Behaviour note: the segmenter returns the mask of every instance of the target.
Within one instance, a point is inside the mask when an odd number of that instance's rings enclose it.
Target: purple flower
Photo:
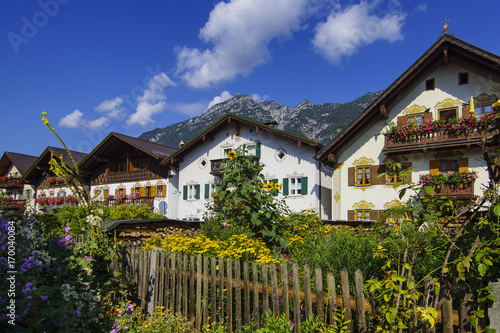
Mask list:
[[[42,301],[46,301],[48,298],[48,296],[43,296],[41,295],[39,296]]]
[[[74,316],[78,318],[81,316],[81,312],[77,310],[74,310],[73,313]]]
[[[127,303],[127,305],[129,312],[130,313],[134,312],[134,306],[133,305],[129,303],[128,305]]]
[[[68,231],[72,230],[72,228],[68,226],[67,225],[64,229],[65,232],[70,232]]]

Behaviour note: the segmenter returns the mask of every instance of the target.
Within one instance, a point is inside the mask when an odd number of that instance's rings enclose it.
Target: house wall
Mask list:
[[[369,127],[360,132],[356,138],[343,148],[339,155],[339,162],[336,166],[332,179],[332,203],[333,219],[348,220],[348,210],[352,210],[358,205],[378,210],[383,210],[389,205],[399,203],[399,190],[390,185],[372,185],[364,187],[348,186],[348,168],[364,159],[375,165],[382,165],[387,157],[382,153],[385,138],[383,134],[388,128],[386,124],[390,122],[397,123],[397,117],[405,114],[410,106],[418,105],[425,109],[429,108],[434,120],[438,118],[439,103],[446,101],[460,105],[458,117],[462,116],[462,103],[469,103],[471,96],[477,96],[482,93],[494,94],[499,91],[500,85],[487,78],[451,62],[448,66],[439,66],[420,79],[395,105],[386,106],[390,116],[387,120],[381,117]],[[468,158],[468,168],[477,172],[479,177],[475,182],[474,191],[476,195],[482,193],[481,184],[487,184],[487,173],[484,164],[481,160],[481,152],[479,148],[461,149],[454,153]],[[426,154],[401,155],[401,161],[410,161],[414,170],[411,176],[414,183],[418,182],[420,174],[429,174],[429,161],[435,159],[439,151],[430,151]],[[459,72],[469,72],[469,84],[458,85],[458,76]],[[435,90],[425,91],[425,81],[431,78],[435,79]],[[409,197],[409,192],[400,200],[404,203]]]
[[[28,200],[27,204],[33,207],[34,203],[34,186],[25,184],[22,188],[8,189],[2,189],[3,193],[7,196],[11,197],[15,200]],[[5,175],[20,178],[22,174],[13,163]]]
[[[213,140],[208,139],[201,145],[195,148],[184,157],[179,167],[179,188],[178,219],[203,219],[203,215],[207,210],[206,204],[213,199],[205,199],[205,184],[213,184],[216,180],[214,176],[210,174],[211,161],[223,158],[225,148],[235,149],[244,144],[249,145],[260,141],[261,147],[261,153],[260,162],[265,165],[262,172],[267,180],[278,179],[281,184],[284,178],[295,177],[307,177],[308,187],[306,194],[294,196],[284,196],[281,192],[276,198],[285,200],[286,204],[294,211],[309,209],[319,212],[320,208],[320,186],[319,163],[313,159],[316,148],[303,144],[299,147],[297,141],[279,136],[262,129],[257,132],[255,128],[236,122],[232,122],[213,136]],[[199,199],[184,200],[182,193],[186,185],[199,185],[200,191]],[[326,187],[330,187],[331,179],[324,175],[323,183]],[[283,158],[278,157],[280,152],[286,153]],[[325,214],[327,210],[323,209],[322,213]]]

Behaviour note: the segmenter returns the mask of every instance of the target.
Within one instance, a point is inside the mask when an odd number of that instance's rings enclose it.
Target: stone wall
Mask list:
[[[131,220],[107,221],[108,235],[113,238],[116,234],[117,241],[140,241],[155,236],[167,237],[173,234],[182,234],[189,236],[199,233],[201,222],[192,222],[164,219],[157,219],[153,220]]]

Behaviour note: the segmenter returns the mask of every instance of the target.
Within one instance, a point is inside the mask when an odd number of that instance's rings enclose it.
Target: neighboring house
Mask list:
[[[290,208],[295,211],[299,211],[307,209],[314,210],[320,214],[323,219],[330,219],[330,201],[331,169],[325,169],[324,165],[312,158],[322,146],[316,142],[243,117],[232,114],[228,114],[218,120],[193,139],[183,145],[173,154],[162,162],[175,167],[178,175],[179,187],[176,192],[178,199],[178,219],[195,220],[201,220],[207,209],[206,204],[213,200],[211,195],[215,189],[215,183],[223,178],[219,168],[224,159],[228,157],[228,152],[235,150],[242,145],[246,145],[249,154],[255,156],[256,161],[264,164],[263,173],[267,182],[282,183],[282,189],[276,199],[284,199]]]
[[[20,182],[21,178],[37,159],[35,156],[28,155],[10,152],[5,152],[0,159],[0,191],[5,196],[9,198],[9,208],[15,208],[24,209],[26,202],[33,204],[34,196],[34,187],[30,185],[26,185]]]
[[[370,106],[316,155],[317,159],[334,167],[332,182],[332,207],[334,220],[376,220],[382,212],[391,207],[400,205],[409,198],[408,194],[400,199],[394,185],[403,181],[393,170],[386,168],[390,161],[400,162],[403,168],[413,167],[413,172],[407,177],[414,182],[419,182],[420,176],[473,171],[477,172],[478,178],[468,186],[442,186],[440,193],[468,200],[483,193],[482,184],[487,184],[488,176],[485,163],[482,159],[483,148],[493,154],[499,142],[491,142],[492,132],[485,130],[475,130],[458,134],[441,131],[434,132],[430,129],[435,119],[444,119],[445,123],[451,124],[462,118],[472,116],[478,121],[485,115],[494,113],[491,106],[498,98],[500,90],[500,57],[449,35],[444,35],[381,94]],[[427,134],[413,135],[408,129],[411,123],[428,125]],[[402,130],[402,136],[383,135],[392,129]],[[378,174],[389,172],[386,176],[378,178]],[[473,105],[469,104],[473,96]]]
[[[52,156],[59,161],[61,156],[64,163],[70,170],[74,170],[74,164],[65,149],[48,146],[44,151],[35,161],[21,178],[21,182],[32,186],[35,190],[35,203],[32,207],[38,210],[45,206],[47,199],[51,199],[52,206],[61,204],[67,198],[74,197],[73,190],[65,184],[65,182],[54,174],[50,169],[50,161]],[[75,151],[69,151],[78,164],[87,154]]]
[[[85,176],[90,178],[91,194],[99,200],[108,205],[113,205],[121,203],[142,203],[147,204],[162,214],[169,217],[176,212],[176,203],[172,191],[177,188],[177,179],[171,176],[169,166],[159,164],[163,159],[175,152],[174,148],[169,147],[117,133],[112,132],[89,154],[78,165],[80,170]]]

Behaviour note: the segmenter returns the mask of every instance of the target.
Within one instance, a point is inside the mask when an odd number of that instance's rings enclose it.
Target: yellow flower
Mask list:
[[[233,151],[229,151],[228,153],[228,157],[231,159],[233,159],[237,156],[235,152]]]
[[[282,185],[278,183],[277,183],[274,185],[275,189],[280,190]]]

